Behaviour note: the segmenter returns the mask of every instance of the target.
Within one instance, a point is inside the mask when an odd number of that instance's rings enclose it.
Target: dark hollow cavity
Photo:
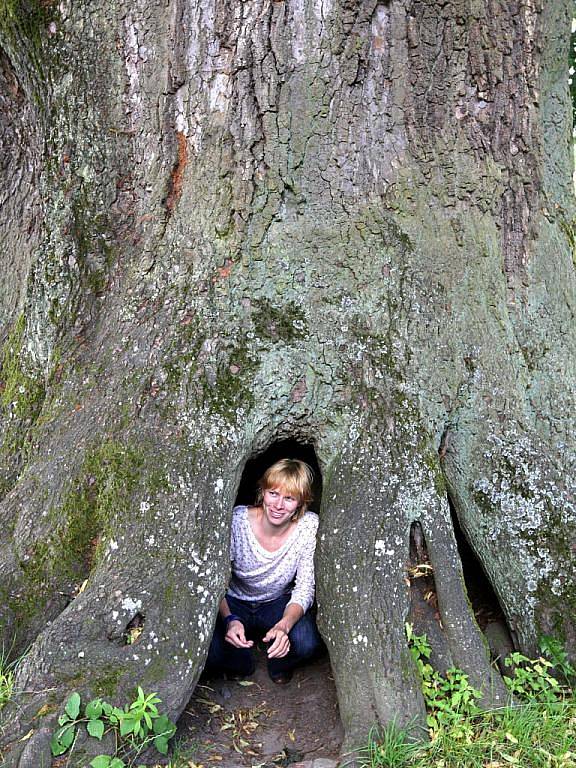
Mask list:
[[[142,633],[143,627],[144,627],[145,617],[142,613],[138,612],[135,615],[127,625],[123,634],[123,641],[125,645],[132,645],[136,643]]]
[[[514,650],[515,645],[503,611],[497,596],[486,574],[481,562],[473,550],[459,522],[453,502],[449,496],[449,501],[454,532],[462,565],[464,580],[468,596],[477,622],[487,639],[493,660],[497,662],[500,669],[504,671],[503,658]]]
[[[310,506],[314,511],[319,511],[321,502],[322,484],[321,473],[313,445],[298,442],[292,439],[274,442],[270,447],[263,452],[249,459],[246,463],[236,498],[236,504],[254,504],[256,496],[258,482],[268,467],[277,461],[284,458],[298,459],[307,463],[311,468],[314,474],[313,501]]]

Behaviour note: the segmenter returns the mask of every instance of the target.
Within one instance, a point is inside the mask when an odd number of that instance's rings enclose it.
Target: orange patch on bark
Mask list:
[[[181,131],[176,132],[178,144],[177,158],[171,173],[169,183],[168,193],[165,200],[166,209],[171,213],[182,192],[183,177],[188,158],[188,149],[186,135]]]
[[[232,270],[233,264],[232,260],[227,259],[224,265],[217,268],[217,275],[212,276],[212,283],[216,284],[215,283],[222,279],[227,279],[230,275]]]

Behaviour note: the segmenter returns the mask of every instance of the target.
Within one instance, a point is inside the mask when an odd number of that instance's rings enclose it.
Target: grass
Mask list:
[[[198,745],[192,744],[177,743],[172,750],[172,756],[169,763],[165,768],[197,768],[198,765],[195,760],[198,750]]]
[[[379,736],[373,733],[367,748],[360,752],[360,763],[363,768],[509,768],[514,765],[523,768],[574,768],[576,764],[576,695],[572,695],[562,700],[551,703],[530,703],[478,713],[467,718],[468,722],[455,728],[440,728],[429,743],[416,743],[408,731],[390,727]]]
[[[14,693],[15,673],[18,660],[10,662],[8,660],[8,655],[4,650],[0,650],[0,711],[10,700]]]

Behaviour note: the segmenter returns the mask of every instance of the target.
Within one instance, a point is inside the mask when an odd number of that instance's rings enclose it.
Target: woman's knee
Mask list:
[[[251,649],[240,648],[236,648],[224,640],[225,628],[222,622],[217,622],[211,641],[206,662],[206,668],[215,671],[220,670],[242,675],[249,675],[254,672],[255,666],[253,655]]]
[[[320,636],[313,615],[305,614],[293,628],[289,634],[290,643],[293,652],[302,659],[309,658],[319,651],[322,645],[322,641]]]

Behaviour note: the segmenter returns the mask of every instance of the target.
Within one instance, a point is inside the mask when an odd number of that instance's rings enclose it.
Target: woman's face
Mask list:
[[[265,514],[269,522],[275,526],[281,526],[286,523],[290,522],[292,516],[299,506],[299,499],[286,491],[286,489],[279,487],[274,487],[264,491],[263,498],[263,506]]]

